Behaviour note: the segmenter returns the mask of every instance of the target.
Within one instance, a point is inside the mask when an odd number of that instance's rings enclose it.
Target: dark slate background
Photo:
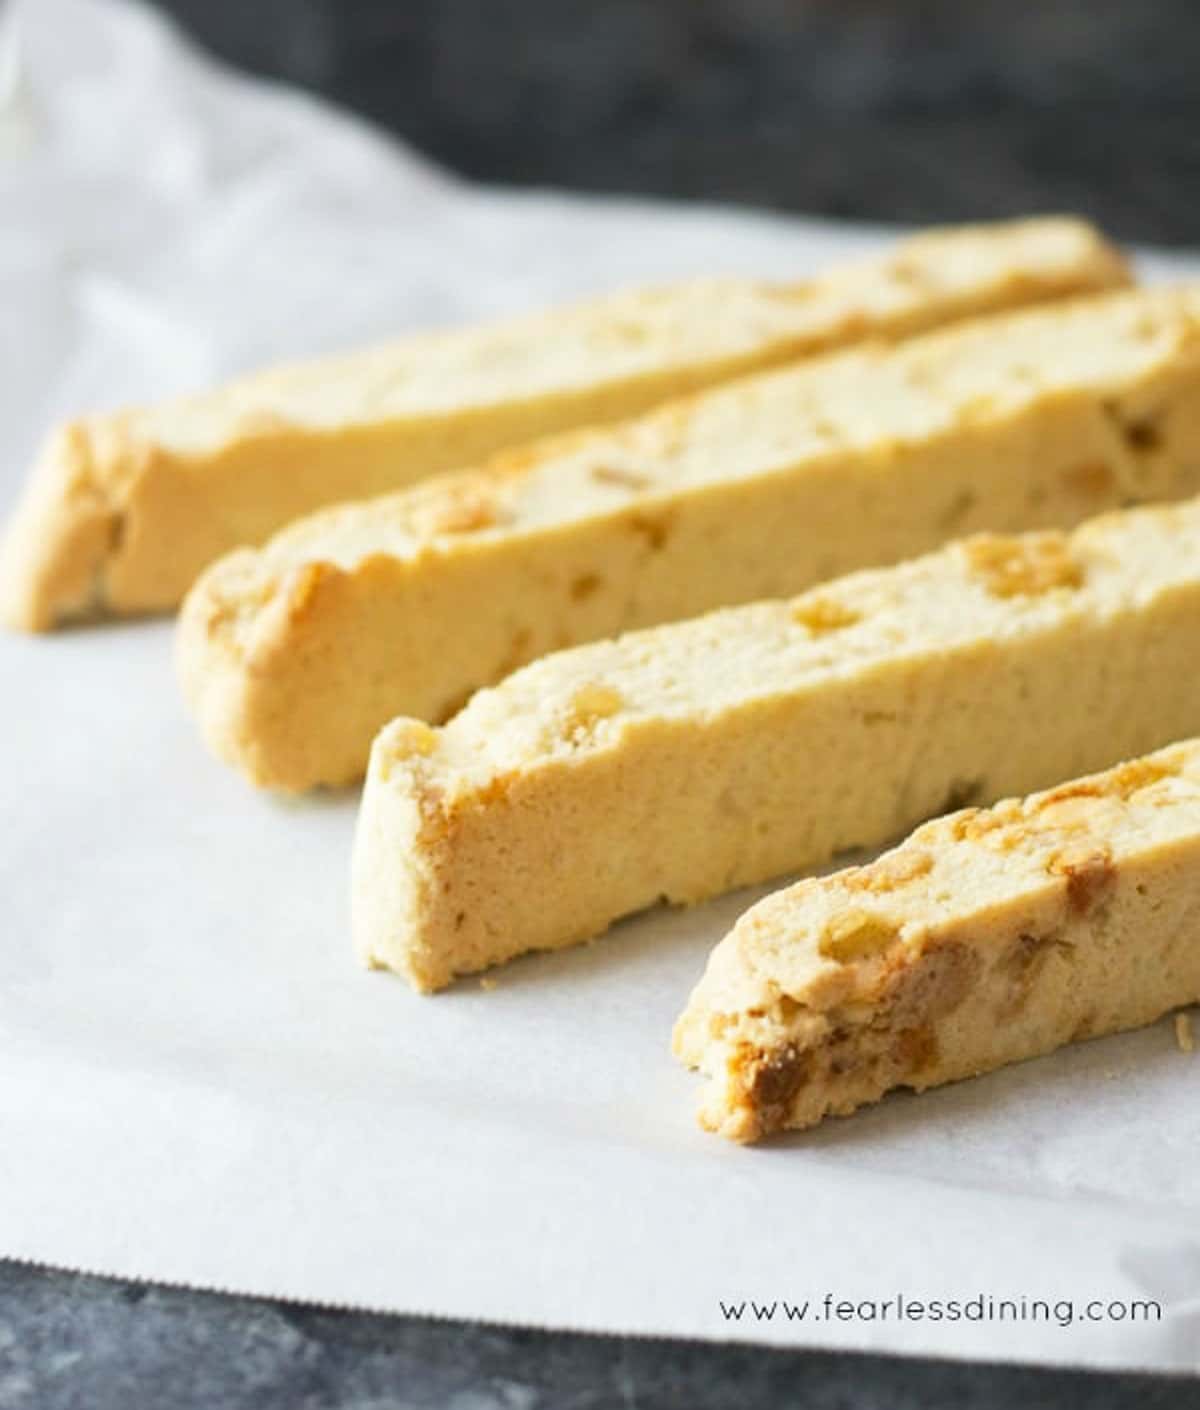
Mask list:
[[[304,84],[368,115],[466,174],[492,181],[706,197],[836,215],[931,221],[1059,208],[1087,212],[1125,238],[1200,246],[1200,5],[1194,0],[628,0],[162,0],[168,8],[215,51],[244,67]]]
[[[616,0],[161,0],[208,47],[242,68],[300,83],[362,112],[464,173],[488,181],[702,197],[818,213],[920,222],[1071,208],[1093,216],[1122,238],[1200,247],[1200,0]],[[285,1304],[159,1289],[0,1264],[0,1410],[173,1410],[174,1406],[294,1410],[322,1407],[454,1407],[458,1410],[581,1410],[598,1406],[769,1407],[802,1404],[825,1410],[1086,1410],[1135,1405],[1151,1410],[1200,1407],[1200,1383],[517,1331],[299,1308]]]

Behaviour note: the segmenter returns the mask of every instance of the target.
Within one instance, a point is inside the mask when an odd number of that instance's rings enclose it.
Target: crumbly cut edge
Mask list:
[[[66,423],[52,434],[34,466],[24,492],[0,540],[0,621],[15,629],[41,633],[64,623],[119,613],[162,610],[168,606],[159,587],[140,607],[113,604],[106,590],[107,570],[124,537],[129,501],[149,465],[168,462],[155,444],[136,434],[127,411]],[[1046,218],[1045,223],[1072,227],[1080,242],[1079,261],[1071,276],[1038,278],[1036,272],[1015,283],[1005,307],[1123,286],[1132,282],[1128,266],[1119,251],[1088,223],[1068,217]],[[915,257],[945,238],[1004,228],[984,225],[926,231],[898,245],[889,258],[911,249]],[[250,436],[262,442],[264,427],[251,416]],[[284,425],[280,430],[292,437],[296,428]]]
[[[97,474],[90,439],[83,425],[73,424],[60,428],[48,440],[34,466],[24,494],[0,541],[0,619],[13,628],[37,632],[49,630],[61,619],[85,620],[103,613],[103,566],[117,542],[121,526],[121,511],[103,477]]]
[[[454,978],[444,959],[425,936],[420,917],[436,907],[441,836],[445,829],[438,814],[438,794],[424,786],[422,759],[432,750],[435,732],[419,721],[400,719],[388,726],[375,741],[356,830],[351,863],[352,940],[358,957],[367,968],[396,968],[419,993],[432,993]],[[397,791],[392,777],[395,770],[404,771],[410,786]],[[392,936],[422,937],[419,943],[398,943]],[[389,936],[384,957],[380,936]],[[387,792],[387,803],[375,796]]]
[[[1052,1051],[1066,1043],[1152,1023],[1165,1014],[1200,1001],[1200,945],[1194,929],[1200,906],[1200,739],[1192,739],[1028,797],[960,811],[921,825],[904,843],[864,866],[802,881],[751,906],[711,954],[706,970],[673,1030],[676,1057],[705,1076],[699,1124],[738,1143],[814,1126],[828,1115],[847,1115],[900,1086],[919,1091]],[[1114,921],[1114,906],[1131,903],[1145,908],[1147,925],[1129,927],[1159,983],[1138,993],[1138,954],[1128,972],[1109,970],[1091,956]],[[996,870],[1033,860],[1044,873],[971,905],[972,850]],[[1135,810],[1170,808],[1175,788],[1190,811],[1173,837],[1144,832]],[[1185,906],[1171,909],[1167,892],[1181,873],[1191,878]],[[939,872],[939,858],[957,865]]]

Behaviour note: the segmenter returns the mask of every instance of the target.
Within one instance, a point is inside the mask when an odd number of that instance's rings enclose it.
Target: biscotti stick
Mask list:
[[[1148,1024],[1172,1009],[1200,1001],[1200,740],[1192,740],[1032,797],[960,812],[920,827],[904,844],[868,865],[801,882],[754,905],[716,949],[675,1030],[675,1052],[706,1075],[701,1124],[735,1140],[751,1141],[780,1129],[809,1127],[830,1114],[846,1114],[899,1086],[921,1090],[1051,1051],[1071,1041]]]
[[[617,295],[507,323],[405,340],[350,356],[268,371],[212,392],[140,410],[83,419],[61,429],[46,445],[0,553],[0,615],[12,625],[38,631],[75,617],[163,610],[175,606],[204,565],[238,545],[258,543],[291,519],[333,502],[376,495],[546,434],[633,415],[669,398],[746,372],[873,336],[899,337],[962,317],[1128,283],[1124,262],[1088,224],[1049,219],[929,232],[878,256],[797,285],[725,278]]]
[[[922,553],[961,533],[1071,525],[1105,508],[1200,493],[1200,288],[1122,293],[964,325],[889,348],[852,352],[752,378],[614,429],[583,436],[382,500],[328,511],[295,525],[259,551],[243,551],[214,566],[190,593],[180,625],[179,660],[185,691],[211,749],[260,784],[294,790],[360,778],[375,731],[398,713],[441,722],[476,689],[551,650],[731,604],[797,592],[824,578]]]
[[[594,936],[616,919],[662,899],[686,903],[824,862],[847,848],[883,846],[922,820],[963,803],[1028,791],[1200,731],[1200,500],[1185,505],[1132,511],[1093,521],[1071,535],[978,536],[920,560],[849,576],[790,601],[759,603],[549,656],[479,694],[446,727],[396,720],[375,741],[357,830],[352,891],[354,940],[365,962],[398,970],[425,991],[528,950],[551,949]]]

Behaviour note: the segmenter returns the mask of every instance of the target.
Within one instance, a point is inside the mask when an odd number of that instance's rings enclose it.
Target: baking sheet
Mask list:
[[[472,981],[432,1000],[355,966],[347,933],[347,865],[356,799],[350,794],[289,803],[258,796],[203,753],[173,684],[170,625],[156,621],[0,643],[0,1254],[135,1277],[401,1311],[586,1329],[1196,1371],[1200,1366],[1200,1057],[1181,1054],[1167,1023],[924,1096],[898,1095],[857,1117],[757,1149],[731,1148],[693,1126],[697,1082],[669,1057],[669,1029],[714,942],[757,892],[629,922],[592,946],[507,967],[491,991]],[[881,232],[712,209],[473,189],[313,100],[219,72],[141,9],[75,0],[40,0],[21,11],[24,84],[0,118],[0,500],[11,500],[42,430],[58,416],[198,386],[268,358],[330,350],[400,330],[498,313],[624,282],[727,269],[794,275],[881,239]],[[1162,1320],[1088,1321],[1086,1304],[1159,1300]],[[954,1299],[961,1315],[913,1314],[912,1303]],[[995,1320],[1001,1298],[1027,1309]]]

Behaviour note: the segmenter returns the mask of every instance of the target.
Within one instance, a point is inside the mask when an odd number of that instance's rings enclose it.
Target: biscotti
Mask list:
[[[850,576],[789,601],[759,603],[549,656],[479,694],[440,730],[407,718],[388,725],[374,744],[356,837],[352,888],[354,941],[365,962],[398,970],[424,991],[528,950],[557,948],[595,935],[614,920],[660,900],[688,903],[828,860],[847,848],[881,846],[949,807],[1035,789],[1200,731],[1200,500],[1183,505],[1130,511],[1094,520],[1071,535],[977,536],[922,559]]]
[[[375,731],[398,713],[441,722],[476,689],[551,650],[735,603],[788,595],[833,575],[910,557],[967,532],[1070,525],[1109,507],[1200,493],[1200,291],[1199,287],[1120,293],[966,324],[891,347],[845,353],[745,380],[607,431],[586,434],[373,502],[331,510],[300,522],[258,551],[243,551],[214,564],[189,595],[180,626],[179,659],[185,690],[211,748],[260,784],[294,790],[360,778]]]
[[[735,1140],[751,1141],[781,1129],[810,1127],[828,1114],[846,1114],[899,1086],[921,1090],[1039,1055],[1080,1039],[1148,1024],[1171,1010],[1200,1001],[1200,740],[1192,740],[1031,797],[960,812],[922,826],[904,844],[869,865],[799,882],[751,907],[716,949],[674,1032],[677,1055],[706,1074],[701,1124]]]
[[[175,606],[204,565],[238,545],[257,543],[292,519],[329,503],[379,494],[546,434],[632,415],[673,396],[752,370],[872,336],[899,337],[954,319],[1129,282],[1124,263],[1090,226],[1073,220],[1051,219],[933,232],[900,244],[889,252],[798,285],[721,279],[616,295],[539,316],[477,329],[414,338],[346,357],[269,371],[214,391],[163,405],[76,421],[49,440],[0,554],[0,615],[16,626],[37,630],[80,616],[159,610]]]

